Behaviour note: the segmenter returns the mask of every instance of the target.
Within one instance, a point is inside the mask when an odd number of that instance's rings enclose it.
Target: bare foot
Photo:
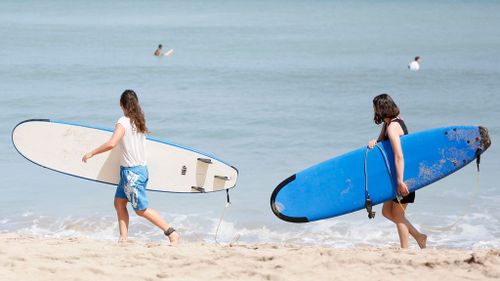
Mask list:
[[[180,238],[180,235],[176,232],[178,231],[175,231],[171,233],[168,237],[170,241],[170,243],[172,246],[176,246],[179,242]]]
[[[118,239],[118,243],[123,243],[127,241],[127,237],[121,237]]]
[[[426,248],[427,235],[423,234],[417,239],[416,240],[420,248],[422,249]]]

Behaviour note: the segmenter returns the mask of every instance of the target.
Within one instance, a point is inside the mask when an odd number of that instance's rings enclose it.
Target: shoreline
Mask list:
[[[290,244],[241,244],[219,245],[200,242],[184,242],[175,247],[169,246],[167,242],[148,242],[137,240],[130,240],[124,243],[84,238],[43,238],[12,233],[0,234],[0,280],[178,280],[378,280],[385,280],[399,276],[404,276],[404,280],[440,280],[444,278],[451,280],[494,280],[500,278],[500,249],[477,249],[473,250],[451,249],[406,249],[365,247],[348,249]]]

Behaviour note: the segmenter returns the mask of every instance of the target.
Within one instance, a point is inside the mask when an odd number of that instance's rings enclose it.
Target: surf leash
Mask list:
[[[368,164],[367,166],[368,153],[373,149],[368,147],[367,146],[365,153],[364,169],[365,179],[365,207],[368,213],[368,217],[371,219],[375,217],[375,213],[376,212],[372,211],[373,205],[368,189]],[[388,159],[386,154],[381,147],[378,144],[374,146],[377,147],[381,153],[384,159],[384,163],[386,164],[386,167],[390,177],[392,186],[397,198],[398,198],[398,203],[402,198],[394,187],[395,186],[393,176],[392,178],[392,173],[390,168]]]
[[[480,174],[478,171],[476,179],[476,185],[474,190],[469,201],[465,210],[462,214],[462,215],[457,218],[452,224],[442,227],[435,227],[426,225],[422,223],[420,223],[416,222],[424,229],[437,232],[439,231],[443,232],[451,230],[454,227],[463,220],[468,213],[469,213],[474,201],[476,199],[480,189]],[[404,209],[400,201],[398,200],[399,205]]]
[[[220,244],[218,240],[217,239],[220,227],[222,224],[225,213],[228,208],[231,204],[229,193],[229,191],[230,190],[226,189],[226,199],[227,201],[219,220],[216,230],[214,238],[216,244]],[[235,239],[229,244],[232,244],[238,241],[240,237],[240,236],[238,233],[235,237]]]
[[[371,198],[369,194],[368,187],[368,179],[367,166],[367,162],[368,154],[370,150],[371,149],[367,147],[366,149],[365,156],[364,166],[365,184],[365,210],[366,208],[368,214],[368,218],[371,219],[375,218],[375,213],[373,210],[373,206]]]

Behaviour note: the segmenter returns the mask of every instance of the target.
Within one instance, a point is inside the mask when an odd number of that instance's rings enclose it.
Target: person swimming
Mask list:
[[[161,56],[163,55],[162,50],[162,44],[159,44],[157,49],[155,50],[154,55],[157,56]]]
[[[419,56],[416,56],[413,61],[408,64],[408,68],[413,71],[417,71],[421,68],[420,67],[421,60]]]

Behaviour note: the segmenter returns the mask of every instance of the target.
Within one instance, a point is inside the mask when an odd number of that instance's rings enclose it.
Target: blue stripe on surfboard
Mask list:
[[[13,135],[16,128],[20,125],[24,123],[33,122],[43,122],[56,123],[77,126],[94,129],[111,132],[114,132],[108,128],[101,128],[93,126],[78,124],[73,123],[64,121],[57,120],[43,119],[28,119],[18,123],[14,127],[11,132],[11,141],[14,147],[19,154],[24,158],[30,162],[36,165],[49,170],[65,175],[94,182],[115,186],[118,184],[84,177],[73,174],[68,173],[45,166],[35,162],[28,158],[23,154],[19,151],[13,139]],[[175,146],[181,148],[194,152],[196,152],[219,161],[227,165],[236,170],[237,174],[240,174],[237,168],[217,158],[211,156],[186,147],[165,142],[157,140],[152,140],[162,143]],[[152,191],[158,192],[177,193],[197,193],[202,194],[199,192],[183,192],[162,190],[147,188],[147,190]],[[231,187],[227,188],[209,192],[215,192],[227,190],[234,188],[236,184]]]

